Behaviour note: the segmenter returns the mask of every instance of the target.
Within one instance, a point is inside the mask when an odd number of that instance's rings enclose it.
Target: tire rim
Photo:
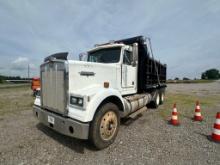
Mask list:
[[[159,105],[160,100],[159,95],[157,95],[156,102],[157,105]]]
[[[102,118],[101,120],[100,129],[100,134],[102,139],[108,141],[106,140],[110,140],[114,135],[116,131],[118,124],[117,117],[116,113],[112,111],[108,111]]]

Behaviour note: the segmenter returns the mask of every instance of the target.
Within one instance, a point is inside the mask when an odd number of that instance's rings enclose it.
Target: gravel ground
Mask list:
[[[73,139],[55,132],[39,123],[32,115],[32,111],[30,109],[22,111],[18,114],[11,113],[0,117],[0,164],[76,164],[161,164],[220,164],[220,144],[209,141],[206,137],[211,134],[216,112],[220,110],[220,102],[216,102],[206,110],[211,114],[205,117],[205,121],[197,123],[186,117],[181,119],[181,124],[178,128],[167,124],[167,120],[160,116],[160,112],[165,109],[165,104],[156,110],[150,109],[141,115],[135,120],[130,120],[123,122],[120,128],[119,133],[114,144],[103,150],[97,152],[89,142],[81,140]],[[167,99],[169,99],[169,94],[179,94],[184,93],[192,95],[213,95],[220,96],[220,82],[216,82],[209,84],[172,84],[168,85],[168,90]]]

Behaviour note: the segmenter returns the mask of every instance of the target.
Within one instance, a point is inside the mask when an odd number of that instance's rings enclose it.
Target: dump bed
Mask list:
[[[147,45],[143,36],[138,36],[136,37],[115,41],[115,43],[123,43],[127,45],[131,45],[135,43],[138,43],[138,93],[141,93],[151,91],[158,88],[162,88],[166,87],[165,82],[166,84],[166,64],[163,64],[158,61],[154,59],[150,55],[150,49]]]

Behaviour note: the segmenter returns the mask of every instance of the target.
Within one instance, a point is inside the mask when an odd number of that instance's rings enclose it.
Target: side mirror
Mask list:
[[[132,58],[133,57],[132,61],[132,65],[134,68],[137,64],[138,60],[138,45],[139,44],[135,43],[133,45],[133,54]]]
[[[136,61],[132,61],[131,64],[134,68],[137,64]]]
[[[79,56],[79,61],[87,61],[88,54],[84,52],[82,53],[80,53]]]

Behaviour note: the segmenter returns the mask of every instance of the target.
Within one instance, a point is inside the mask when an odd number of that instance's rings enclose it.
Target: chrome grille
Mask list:
[[[41,66],[41,91],[42,107],[60,113],[65,113],[66,105],[66,91],[67,93],[66,85],[67,85],[65,81],[66,77],[65,62],[52,61],[47,63],[46,63]]]

